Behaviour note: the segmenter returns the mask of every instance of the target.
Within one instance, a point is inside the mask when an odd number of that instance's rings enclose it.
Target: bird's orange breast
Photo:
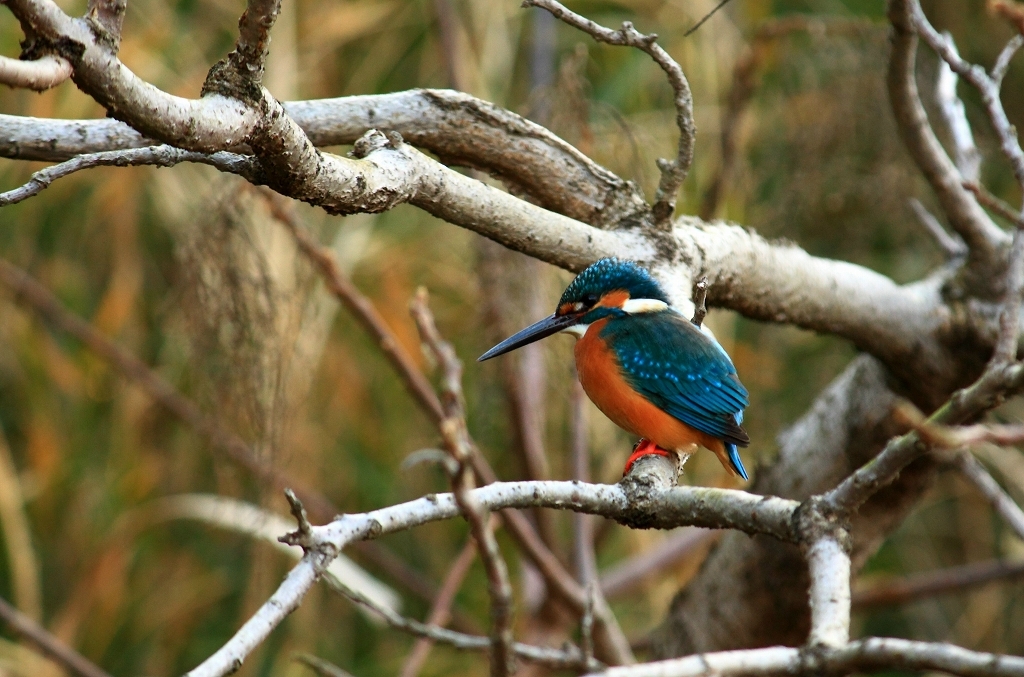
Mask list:
[[[715,452],[721,459],[726,457],[722,441],[695,429],[663,411],[633,389],[625,379],[617,358],[614,352],[599,335],[608,318],[593,323],[582,338],[577,341],[575,348],[575,357],[578,375],[584,390],[597,407],[617,425],[634,434],[649,439],[662,448],[670,450],[683,450],[697,444]]]

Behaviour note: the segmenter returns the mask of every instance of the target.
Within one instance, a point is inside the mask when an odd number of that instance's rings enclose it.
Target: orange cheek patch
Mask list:
[[[629,293],[624,290],[613,290],[602,296],[596,307],[604,307],[621,308],[622,306],[630,297]]]
[[[565,303],[558,307],[556,314],[559,315],[564,315],[569,313],[573,311],[573,304],[569,303]]]

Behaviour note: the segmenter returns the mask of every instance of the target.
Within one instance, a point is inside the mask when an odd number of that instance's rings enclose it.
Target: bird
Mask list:
[[[586,394],[606,416],[623,429],[641,438],[625,470],[642,454],[670,451],[688,455],[698,446],[714,452],[729,474],[749,479],[737,447],[749,446],[749,437],[741,426],[749,397],[728,354],[716,340],[673,307],[663,288],[645,268],[633,261],[611,257],[600,259],[583,270],[565,289],[554,313],[500,342],[477,359],[483,362],[562,331],[577,337],[574,352],[577,375]]]

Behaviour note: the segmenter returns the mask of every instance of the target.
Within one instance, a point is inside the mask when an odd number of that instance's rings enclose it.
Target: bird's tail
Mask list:
[[[737,474],[745,480],[749,479],[742,462],[741,458],[739,454],[737,445],[730,443],[725,443],[725,448],[730,464]]]

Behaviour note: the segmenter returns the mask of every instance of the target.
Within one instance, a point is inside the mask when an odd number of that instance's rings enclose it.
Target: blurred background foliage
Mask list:
[[[264,458],[330,497],[343,511],[362,511],[446,489],[446,479],[435,467],[399,468],[410,452],[437,444],[436,434],[359,325],[333,303],[255,189],[203,166],[169,169],[95,169],[60,181],[40,196],[0,212],[0,255],[31,271],[68,306],[245,437]],[[153,508],[156,499],[199,491],[238,498],[284,513],[282,498],[213,452],[209,444],[74,340],[53,333],[0,289],[0,484],[6,495],[0,546],[0,593],[114,675],[165,675],[184,672],[217,648],[273,590],[291,562],[264,543],[193,521],[168,520]],[[710,0],[588,0],[571,6],[607,26],[631,19],[644,32],[656,31],[691,79],[698,135],[694,168],[684,188],[679,211],[735,220],[769,237],[791,240],[814,254],[853,261],[908,283],[942,264],[942,254],[911,215],[908,197],[935,204],[897,137],[885,93],[886,29],[883,0],[736,0],[689,38],[682,34],[716,4]],[[638,51],[603,46],[511,0],[289,0],[274,31],[268,86],[280,99],[314,98],[454,86],[541,121],[603,164],[654,194],[656,157],[672,155],[676,137],[670,91],[660,71]],[[300,207],[303,221],[331,246],[412,354],[423,359],[406,306],[416,287],[427,286],[440,326],[465,362],[470,427],[490,461],[507,480],[537,473],[524,462],[507,386],[518,378],[552,478],[572,477],[569,455],[571,392],[570,340],[552,339],[511,368],[472,361],[496,339],[551,308],[569,275],[509,253],[407,206],[384,214],[340,219]],[[773,459],[776,435],[799,416],[855,353],[842,341],[713,311],[710,320],[751,391],[749,468]],[[242,3],[223,0],[131,0],[120,56],[139,75],[175,95],[197,96],[208,68],[231,48]],[[1024,551],[971,488],[948,473],[870,564],[858,583],[972,561],[1024,557]],[[397,673],[413,640],[375,624],[325,588],[318,588],[241,670],[243,675],[307,675],[296,652],[320,655],[362,677]],[[858,615],[861,631],[949,641],[984,650],[1024,654],[1024,584],[1005,583]],[[977,2],[937,0],[925,5],[936,26],[950,30],[966,59],[989,65],[1010,33]],[[387,547],[437,585],[466,540],[466,526],[454,521],[386,538]],[[613,603],[628,636],[641,640],[701,561],[698,553]],[[102,117],[99,106],[67,84],[41,95],[0,89],[0,113],[68,118]],[[615,482],[633,441],[590,409],[591,472],[596,481]],[[972,91],[960,88],[985,159],[983,181],[1006,200],[1019,201]],[[651,549],[666,535],[600,527],[601,568]],[[456,598],[462,626],[485,627],[487,598],[478,562]],[[60,671],[0,634],[0,674],[49,675]],[[436,647],[422,674],[485,674],[486,660]],[[529,637],[536,582],[503,540],[519,584],[519,631]],[[1024,474],[1019,454],[991,449],[988,460],[1018,498],[1024,497]],[[734,487],[711,454],[698,454],[687,466],[686,482]],[[1006,107],[1018,125],[1024,122],[1024,71],[1018,58],[1003,87]],[[429,605],[363,558],[361,563],[404,595],[404,612],[421,618]],[[16,55],[21,34],[12,16],[0,10],[0,54]],[[41,165],[0,160],[0,186],[17,186]],[[568,562],[571,520],[555,514],[549,532]],[[922,51],[920,84],[928,101],[936,60]],[[744,88],[746,102],[730,116],[729,97]],[[82,13],[85,0],[62,1],[65,11]],[[727,135],[736,149],[725,162],[722,145]],[[1001,415],[1017,420],[1020,408],[1007,407]]]

